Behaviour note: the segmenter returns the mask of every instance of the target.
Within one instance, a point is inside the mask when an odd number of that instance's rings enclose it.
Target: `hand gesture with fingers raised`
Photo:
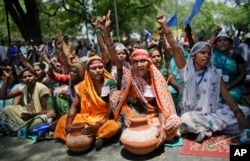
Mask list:
[[[166,17],[163,15],[161,14],[157,16],[156,19],[157,22],[162,25],[166,24]]]

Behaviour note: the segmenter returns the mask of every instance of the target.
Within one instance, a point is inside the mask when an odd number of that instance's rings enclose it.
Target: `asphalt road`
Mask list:
[[[149,154],[141,156],[132,154],[125,149],[117,140],[113,140],[110,144],[98,151],[96,151],[94,147],[87,152],[78,154],[72,154],[68,149],[65,144],[55,140],[43,141],[36,143],[32,140],[28,139],[19,139],[18,137],[6,136],[0,136],[0,161],[81,161],[85,160],[88,161],[122,161],[131,160],[135,161],[139,160],[162,161],[227,161],[230,159],[228,158],[202,157],[198,156],[184,155],[180,155],[180,151],[181,147],[174,147],[172,148],[163,146]]]

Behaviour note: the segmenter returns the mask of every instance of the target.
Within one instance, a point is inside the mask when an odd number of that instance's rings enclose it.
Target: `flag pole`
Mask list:
[[[178,34],[178,23],[179,25],[178,20],[178,15],[176,14],[177,20],[177,33],[176,31],[177,35],[177,43],[179,41]],[[178,12],[178,0],[176,0],[176,4],[177,2],[176,7],[176,12],[177,14]]]
[[[117,5],[116,0],[114,0],[114,4],[115,14],[116,28],[117,32],[117,36],[118,42],[120,42],[119,31],[118,17],[117,12]]]

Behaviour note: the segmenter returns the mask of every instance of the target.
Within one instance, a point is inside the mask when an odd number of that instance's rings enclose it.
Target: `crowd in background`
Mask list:
[[[160,146],[166,140],[170,140],[177,136],[187,132],[197,134],[196,142],[202,142],[205,137],[210,137],[215,132],[219,131],[232,134],[249,127],[250,111],[249,105],[250,81],[250,33],[241,34],[241,30],[236,34],[225,32],[220,28],[214,29],[214,35],[210,38],[201,37],[198,42],[194,42],[189,24],[185,29],[185,39],[177,42],[173,34],[165,23],[165,16],[158,16],[157,21],[161,27],[157,29],[159,36],[147,42],[148,35],[144,35],[142,41],[125,40],[121,43],[113,41],[112,37],[109,32],[109,15],[106,15],[106,19],[100,21],[96,19],[91,22],[97,34],[97,40],[89,43],[79,41],[75,44],[70,43],[67,35],[63,36],[60,32],[48,43],[41,42],[35,45],[32,39],[25,43],[11,41],[7,47],[3,40],[0,45],[0,61],[1,65],[0,72],[1,79],[0,98],[0,114],[1,134],[15,133],[20,127],[27,126],[29,132],[36,126],[42,123],[51,123],[51,131],[55,132],[54,138],[65,141],[66,134],[70,132],[70,124],[82,121],[86,123],[83,134],[95,137],[97,150],[101,148],[105,140],[115,135],[123,127],[129,127],[128,118],[136,114],[146,114],[151,125],[159,128]]]

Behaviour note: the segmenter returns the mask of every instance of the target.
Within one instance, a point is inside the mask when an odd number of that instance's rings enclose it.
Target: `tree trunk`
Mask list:
[[[6,6],[7,11],[10,15],[19,29],[23,37],[26,41],[32,39],[33,39],[35,43],[39,43],[42,39],[41,29],[40,24],[39,16],[39,12],[36,1],[34,0],[24,0],[24,4],[26,9],[26,13],[24,10],[21,5],[20,6],[19,0],[4,0],[4,2]]]

